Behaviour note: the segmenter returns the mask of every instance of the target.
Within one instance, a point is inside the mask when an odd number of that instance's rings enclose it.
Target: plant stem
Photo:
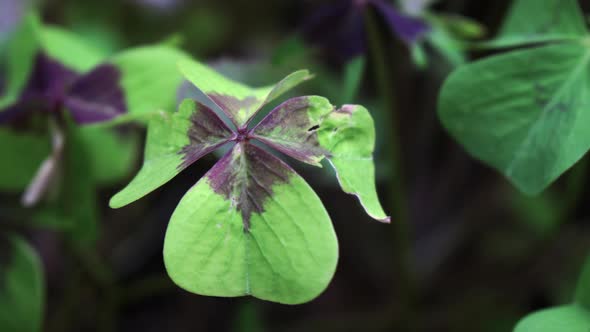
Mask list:
[[[387,61],[387,53],[383,46],[383,37],[380,33],[375,13],[367,10],[365,13],[369,50],[373,64],[374,73],[382,105],[383,116],[389,124],[389,134],[386,138],[388,158],[392,171],[389,181],[389,186],[391,194],[393,244],[392,253],[394,260],[394,278],[393,282],[394,296],[399,304],[399,309],[393,313],[398,317],[394,323],[404,330],[412,320],[410,316],[414,301],[415,289],[411,259],[411,243],[406,193],[404,181],[402,162],[400,154],[400,141],[399,126],[396,109],[395,89],[393,79],[393,61]]]

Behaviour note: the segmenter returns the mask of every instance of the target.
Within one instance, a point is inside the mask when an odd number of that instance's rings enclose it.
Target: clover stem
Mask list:
[[[368,50],[373,64],[374,76],[381,101],[383,117],[389,125],[385,142],[388,149],[386,153],[392,171],[389,181],[389,188],[392,200],[390,204],[392,219],[391,223],[393,238],[392,256],[394,261],[393,270],[393,302],[397,303],[400,307],[392,306],[394,320],[394,324],[403,330],[412,322],[411,314],[415,295],[415,288],[411,256],[411,248],[410,229],[407,206],[406,189],[404,183],[402,160],[400,154],[400,139],[399,126],[396,111],[395,89],[393,79],[393,61],[388,61],[386,56],[390,55],[383,46],[383,36],[379,30],[379,23],[374,12],[367,10],[365,14],[365,23],[367,31],[368,45]]]

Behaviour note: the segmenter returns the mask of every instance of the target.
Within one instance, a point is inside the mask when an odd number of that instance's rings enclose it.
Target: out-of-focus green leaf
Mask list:
[[[125,51],[114,56],[108,61],[118,67],[122,73],[122,83],[129,112],[135,114],[139,114],[162,110],[173,112],[176,107],[176,93],[184,79],[177,67],[177,62],[188,57],[184,52],[170,47],[157,45],[136,48]]]
[[[42,51],[51,57],[57,60],[66,66],[80,72],[85,72],[97,65],[105,58],[107,54],[103,53],[93,45],[86,41],[83,37],[69,31],[56,26],[46,25],[40,29],[40,36],[42,44]]]
[[[38,226],[62,228],[74,245],[82,247],[88,247],[94,244],[98,236],[98,214],[96,196],[96,179],[89,154],[91,150],[88,150],[82,129],[69,122],[66,134],[66,141],[59,181],[55,181],[56,187],[50,189],[54,195],[49,195],[41,206],[36,208],[34,220]]]
[[[577,305],[568,305],[560,307],[552,308],[536,312],[529,315],[519,322],[517,326],[515,327],[514,332],[588,332],[590,329],[590,312]]]
[[[72,219],[71,228],[67,230],[68,235],[74,244],[84,247],[92,246],[98,238],[99,232],[95,177],[94,168],[90,167],[92,160],[84,138],[82,133],[83,129],[70,123],[67,132],[68,141],[66,145],[64,165],[64,175],[59,201],[60,205],[59,207],[65,218]]]
[[[437,16],[441,23],[445,25],[447,30],[453,35],[457,38],[462,39],[471,39],[480,38],[484,37],[486,33],[486,29],[483,25],[476,21],[466,17],[460,15],[438,14]]]
[[[427,67],[428,65],[428,57],[424,48],[422,44],[420,43],[414,43],[413,45],[412,43],[410,50],[412,59],[414,63],[419,69],[423,69]]]
[[[427,36],[428,40],[432,45],[452,67],[456,67],[465,63],[466,61],[465,50],[465,46],[463,42],[449,31],[445,21],[436,16],[430,15],[427,20],[431,25],[432,29]]]
[[[5,88],[4,95],[0,96],[0,109],[12,104],[17,98],[21,90],[25,85],[32,70],[34,59],[40,45],[39,32],[41,28],[38,16],[34,14],[29,14],[24,19],[9,41],[7,47],[6,62],[5,69],[7,86]]]
[[[134,163],[137,157],[137,150],[139,146],[139,141],[137,137],[134,133],[119,133],[114,129],[105,129],[98,127],[87,126],[80,129],[80,138],[88,157],[89,165],[86,167],[92,167],[91,171],[97,185],[111,185],[125,179],[133,169]]]
[[[349,61],[345,66],[344,77],[344,82],[342,103],[353,103],[358,93],[358,92],[363,75],[366,61],[364,56],[359,56]]]
[[[0,235],[0,331],[27,332],[40,332],[43,318],[44,295],[43,274],[41,263],[36,253],[23,239],[16,235]]]
[[[46,135],[27,134],[26,132],[13,130],[8,128],[0,128],[0,151],[1,155],[0,170],[0,190],[5,191],[21,191],[26,188],[36,173],[39,167],[45,158],[50,155],[51,151],[50,138]]]
[[[275,49],[273,53],[271,61],[275,65],[283,65],[293,61],[307,56],[310,52],[305,43],[299,36],[293,36],[293,37],[286,39],[279,44]]]
[[[530,195],[539,193],[580,159],[590,149],[590,113],[586,110],[590,102],[590,44],[577,41],[515,51],[486,59],[461,67],[448,78],[443,87],[439,99],[439,115],[444,126],[472,155],[499,170],[523,192]]]
[[[587,31],[585,21],[577,0],[515,0],[513,4],[498,36],[494,40],[482,44],[485,46],[496,47],[508,47],[526,44],[530,44],[553,41],[561,41],[565,40],[578,39],[587,35]]]
[[[580,276],[579,276],[575,294],[574,299],[575,302],[586,309],[586,310],[590,310],[590,255],[589,255],[582,269]]]

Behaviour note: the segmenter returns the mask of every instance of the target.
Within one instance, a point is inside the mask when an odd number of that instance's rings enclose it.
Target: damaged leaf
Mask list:
[[[164,184],[195,161],[223,145],[230,144],[232,148],[184,196],[171,218],[164,245],[164,261],[170,277],[182,288],[198,294],[217,296],[237,296],[250,295],[266,300],[289,304],[303,303],[319,295],[327,286],[335,270],[338,256],[338,245],[331,221],[320,200],[306,182],[291,168],[267,149],[265,145],[308,164],[321,167],[320,161],[327,157],[337,171],[343,191],[357,195],[371,216],[383,222],[390,221],[382,210],[375,191],[374,166],[372,160],[375,136],[372,119],[366,109],[352,104],[336,109],[325,97],[307,96],[289,99],[275,108],[258,124],[250,126],[250,121],[263,106],[311,76],[307,71],[295,72],[273,86],[255,89],[230,80],[194,61],[180,62],[181,71],[209,100],[204,104],[188,99],[183,101],[177,113],[160,113],[150,120],[143,167],[129,185],[111,199],[110,206],[116,208],[131,203]],[[224,123],[215,111],[224,113],[232,123],[232,128]]]

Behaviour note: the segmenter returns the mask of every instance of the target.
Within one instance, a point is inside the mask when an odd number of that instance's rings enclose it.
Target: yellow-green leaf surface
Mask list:
[[[113,197],[110,202],[110,206],[114,208],[126,205],[142,197],[167,182],[193,162],[224,144],[232,137],[232,133],[212,110],[191,100],[185,100],[181,105],[178,112],[174,113],[161,112],[153,116],[148,127],[148,134],[144,158],[144,163],[140,171],[127,187]]]
[[[357,196],[368,214],[374,219],[384,222],[389,222],[390,218],[384,213],[378,198],[375,185],[375,168],[373,158],[373,154],[375,143],[375,132],[373,120],[369,113],[364,107],[356,105],[347,105],[337,110],[326,98],[315,96],[305,96],[290,99],[276,107],[252,130],[253,137],[294,158],[315,166],[321,166],[320,161],[327,157],[336,171],[340,185],[344,191]]]
[[[340,185],[345,192],[357,196],[367,213],[373,218],[383,222],[390,222],[390,217],[386,215],[382,208],[377,195],[375,183],[375,169],[373,155],[375,144],[375,130],[372,118],[367,110],[359,105],[346,105],[329,114],[322,123],[318,132],[319,145],[329,151],[327,158],[336,171]]]
[[[170,276],[181,288],[203,295],[232,297],[250,295],[266,300],[288,304],[303,303],[316,297],[326,288],[334,273],[338,257],[337,240],[329,217],[318,197],[304,180],[280,160],[257,147],[247,143],[238,145],[212,168],[183,198],[172,216],[166,235],[164,250],[165,265]]]

